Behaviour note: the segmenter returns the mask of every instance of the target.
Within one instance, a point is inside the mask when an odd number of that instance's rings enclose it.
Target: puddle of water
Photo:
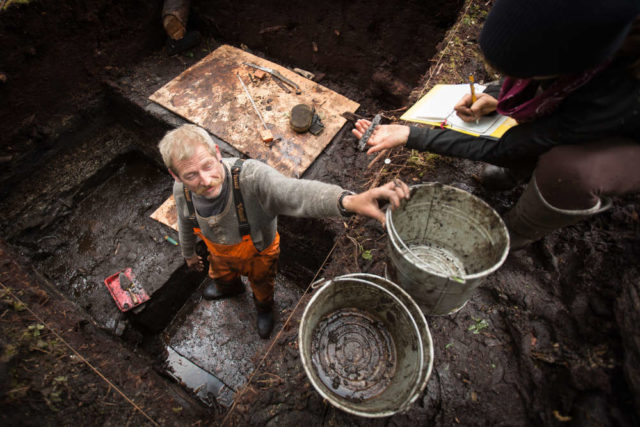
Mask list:
[[[233,400],[233,391],[216,377],[187,359],[174,350],[171,346],[167,346],[168,357],[166,361],[167,365],[167,373],[178,382],[190,390],[204,403],[208,406],[212,406],[216,401],[220,404],[226,407],[230,406]]]
[[[402,254],[409,259],[415,259],[417,264],[428,271],[444,276],[455,277],[465,277],[465,268],[464,264],[460,258],[452,252],[435,244],[426,243],[424,244],[412,244],[408,246],[408,250],[402,251]]]

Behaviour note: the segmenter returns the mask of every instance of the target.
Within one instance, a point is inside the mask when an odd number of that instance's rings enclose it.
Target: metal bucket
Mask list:
[[[310,300],[302,316],[299,331],[299,349],[304,368],[311,383],[319,394],[334,406],[349,413],[365,417],[385,417],[407,409],[423,390],[430,376],[433,363],[433,349],[432,340],[427,323],[421,310],[408,294],[398,286],[380,277],[367,274],[350,274],[320,283],[320,288]]]
[[[454,313],[464,306],[477,286],[490,274],[498,269],[504,262],[509,252],[509,237],[507,229],[500,216],[485,202],[465,191],[438,183],[430,183],[411,186],[411,198],[394,211],[387,209],[386,222],[389,237],[387,247],[390,263],[387,276],[409,293],[427,315],[442,315]]]

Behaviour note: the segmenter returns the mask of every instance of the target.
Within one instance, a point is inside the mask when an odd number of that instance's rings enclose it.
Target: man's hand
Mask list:
[[[344,197],[342,203],[343,207],[348,211],[361,215],[376,219],[385,227],[385,213],[379,208],[377,200],[382,199],[389,201],[393,210],[399,206],[402,199],[409,199],[410,191],[408,186],[397,178],[392,181],[382,186],[374,188],[362,193],[355,195],[349,195]]]
[[[204,264],[201,257],[197,254],[190,258],[185,258],[188,268],[193,269],[194,269],[199,272],[203,271],[204,267]]]
[[[495,111],[498,103],[497,99],[487,94],[481,93],[477,95],[476,103],[472,103],[472,99],[470,94],[465,95],[455,106],[454,109],[459,117],[466,122],[473,122],[479,118]]]
[[[368,145],[372,145],[366,153],[371,154],[383,150],[406,144],[409,136],[409,127],[402,125],[379,125],[374,130],[367,142]],[[367,120],[361,119],[356,122],[355,127],[352,132],[359,140],[372,123]]]

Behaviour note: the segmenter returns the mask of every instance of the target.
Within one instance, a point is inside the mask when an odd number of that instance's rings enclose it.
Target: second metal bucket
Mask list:
[[[411,186],[411,198],[394,211],[387,209],[386,220],[389,237],[387,247],[390,260],[389,271],[390,279],[405,289],[427,315],[443,315],[455,312],[465,305],[475,288],[481,284],[485,277],[498,269],[504,263],[509,251],[509,237],[507,229],[499,214],[483,201],[467,192],[457,188],[436,183]]]
[[[323,281],[305,309],[300,323],[298,344],[304,369],[311,383],[321,396],[334,406],[352,414],[367,417],[386,417],[407,409],[418,397],[424,389],[431,373],[434,355],[432,340],[426,320],[418,305],[398,286],[378,276],[358,273],[341,276],[331,280]]]

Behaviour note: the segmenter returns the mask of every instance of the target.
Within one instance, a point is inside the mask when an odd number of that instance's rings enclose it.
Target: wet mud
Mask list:
[[[168,58],[159,21],[160,2],[111,2],[88,0],[70,4],[41,0],[5,11],[0,22],[0,92],[4,105],[0,112],[0,174],[1,232],[13,260],[2,261],[2,281],[17,289],[24,283],[45,283],[25,294],[28,305],[41,308],[60,329],[76,335],[72,343],[100,366],[111,366],[110,377],[121,379],[133,396],[142,384],[146,392],[135,397],[165,424],[197,423],[188,397],[155,399],[167,384],[144,369],[165,373],[166,339],[191,360],[208,360],[206,352],[186,354],[190,341],[203,342],[212,329],[213,303],[200,301],[196,290],[203,277],[186,271],[178,249],[162,238],[168,231],[147,217],[170,193],[171,179],[161,167],[154,145],[166,130],[181,123],[180,119],[157,110],[146,97],[223,42],[246,47],[254,53],[287,66],[307,67],[324,85],[362,104],[359,114],[367,116],[387,109],[386,120],[396,118],[394,110],[404,106],[411,89],[422,79],[445,32],[456,19],[461,2],[387,4],[364,2],[350,5],[295,2],[276,8],[256,8],[254,4],[219,2],[194,5],[193,26],[204,33],[203,44],[185,54]],[[373,221],[318,220],[306,221],[282,218],[283,269],[294,297],[281,296],[278,317],[283,326],[273,338],[267,358],[246,348],[237,362],[253,370],[250,380],[221,366],[210,366],[206,372],[230,373],[226,381],[239,383],[230,408],[214,403],[200,420],[238,425],[418,425],[637,425],[640,389],[639,297],[640,199],[636,196],[615,199],[614,209],[591,220],[553,234],[523,251],[511,254],[503,266],[485,280],[462,310],[452,315],[427,317],[433,338],[434,366],[425,388],[406,412],[381,420],[364,419],[336,409],[314,390],[301,365],[298,332],[302,313],[312,294],[301,294],[315,276],[334,277],[354,271],[384,275],[388,265],[386,231]],[[523,187],[499,193],[485,191],[474,178],[481,164],[438,157],[424,163],[410,152],[389,152],[390,169],[367,168],[371,158],[357,150],[357,141],[346,128],[309,168],[306,177],[337,183],[355,191],[396,176],[410,183],[440,182],[474,193],[502,215],[516,201]],[[65,372],[62,360],[26,345],[10,360],[13,368],[44,354],[51,371],[74,379],[55,411],[45,402],[54,387],[43,368],[28,364],[18,373],[31,394],[2,396],[3,419],[18,424],[40,418],[72,425],[80,414],[99,423],[145,423],[145,418],[128,417],[126,400],[114,405],[97,397],[111,394],[111,387],[91,387],[90,368]],[[151,298],[160,304],[123,318],[110,300],[96,297],[104,288],[103,279],[134,262],[143,267],[140,273],[146,286],[166,285]],[[247,292],[242,303],[235,302],[237,314],[220,320],[227,327],[250,342],[255,315]],[[3,297],[3,328],[25,314]],[[458,58],[465,68],[487,74],[473,57]],[[23,319],[11,337],[19,337],[35,319]],[[178,335],[162,336],[171,322],[184,327]],[[128,347],[112,358],[110,339]],[[34,269],[33,277],[16,273],[17,264]],[[142,361],[131,355],[145,351],[155,359]],[[206,383],[208,403],[219,388]],[[436,69],[428,75],[450,84],[446,77]],[[461,44],[474,44],[476,34],[466,34]]]

